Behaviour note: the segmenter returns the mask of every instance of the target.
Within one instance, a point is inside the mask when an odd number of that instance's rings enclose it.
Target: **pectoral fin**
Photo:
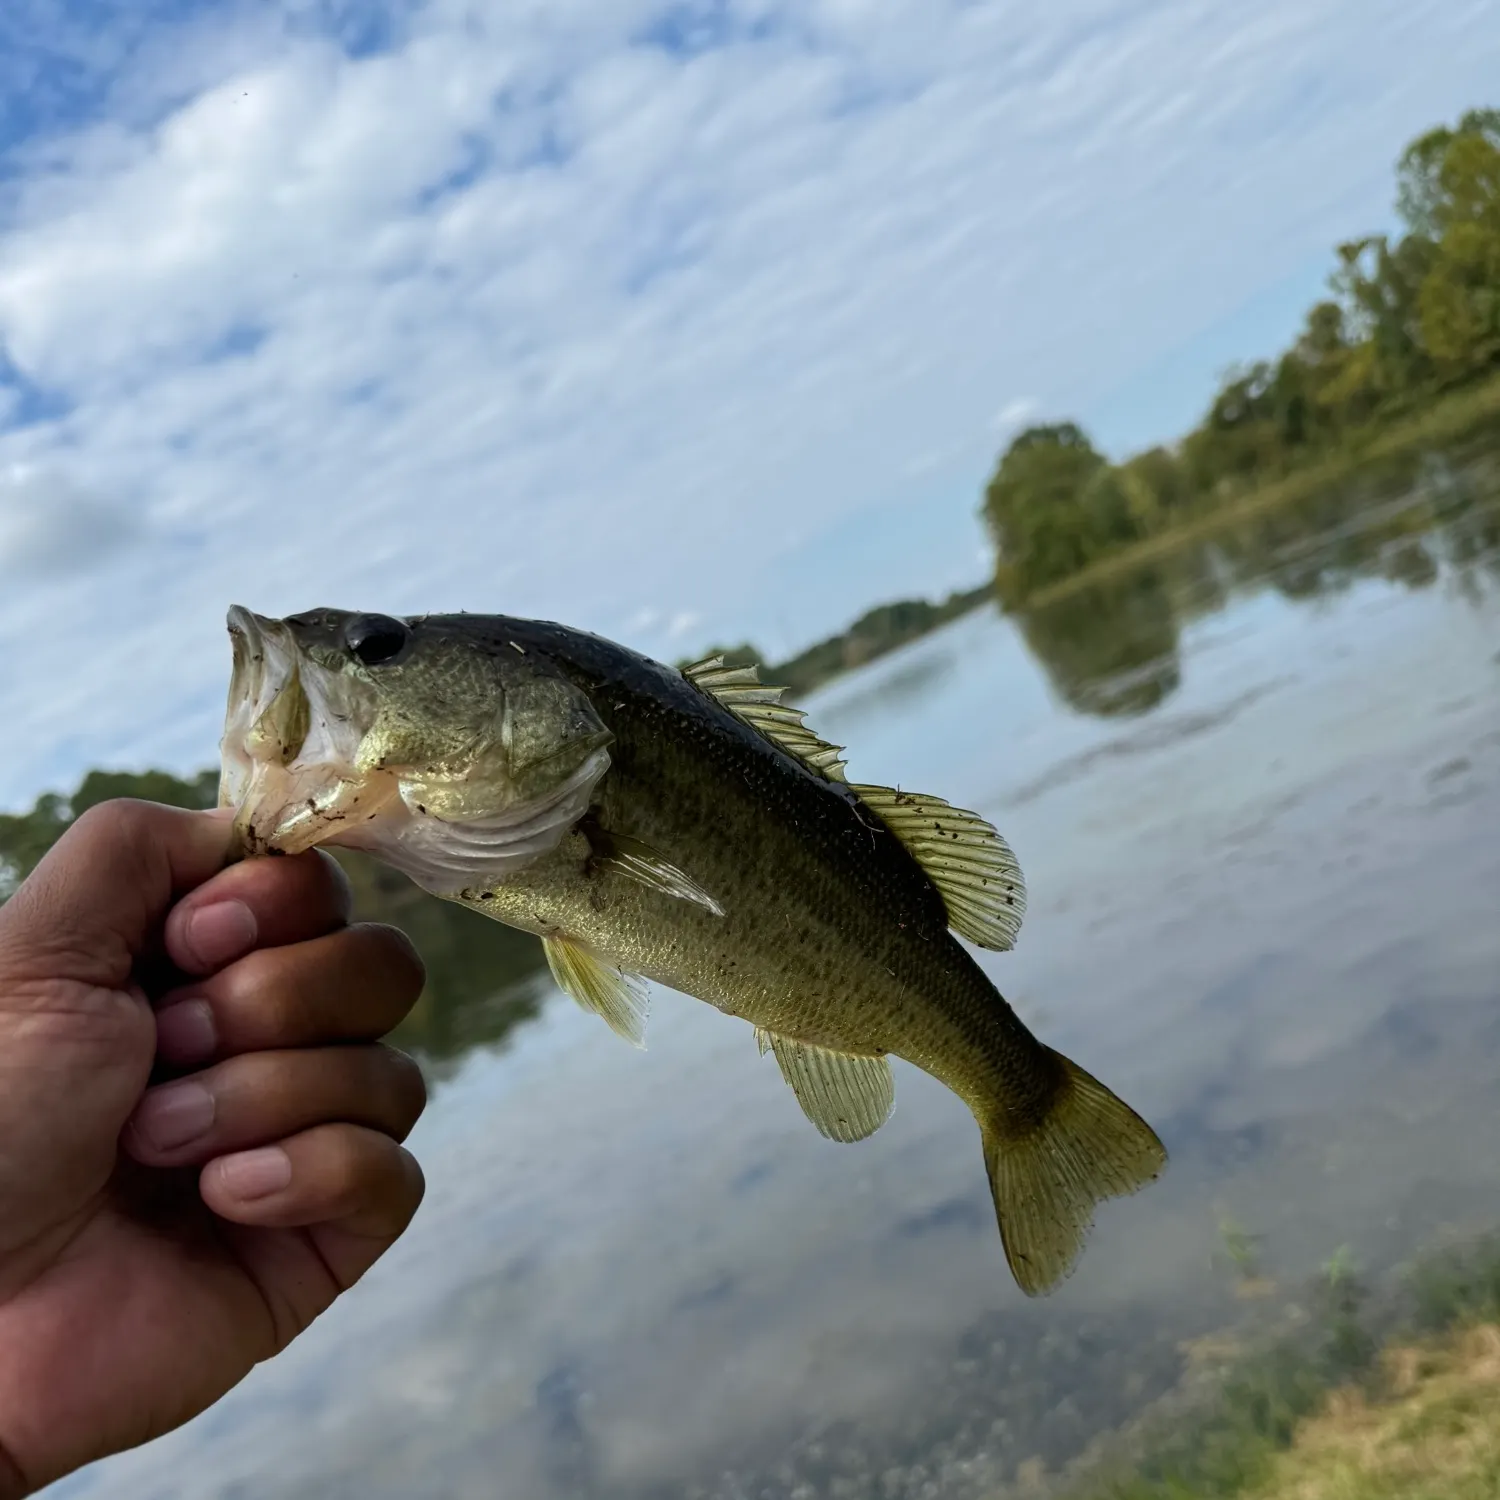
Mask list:
[[[647,1017],[648,995],[644,981],[606,963],[584,946],[561,936],[543,938],[543,944],[550,969],[557,984],[583,1008],[602,1017],[613,1030],[636,1047],[644,1050],[644,1035]]]
[[[580,826],[591,846],[594,866],[632,880],[670,897],[691,902],[704,908],[714,915],[723,917],[724,909],[714,897],[684,871],[669,861],[657,850],[642,841],[608,831],[589,818]]]
[[[783,1075],[810,1121],[826,1138],[846,1143],[864,1139],[880,1127],[890,1115],[894,1105],[894,1081],[886,1058],[845,1053],[789,1038],[759,1027],[755,1033],[762,1052],[772,1050]]]

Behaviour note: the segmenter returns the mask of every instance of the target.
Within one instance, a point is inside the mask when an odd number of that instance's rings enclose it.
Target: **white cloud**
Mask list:
[[[401,610],[452,606],[549,614],[670,652],[672,621],[699,615],[704,637],[739,637],[774,620],[809,639],[869,602],[879,581],[850,573],[791,596],[776,592],[788,535],[821,535],[862,508],[952,489],[952,557],[968,559],[978,490],[994,456],[993,413],[1019,387],[1046,411],[1074,412],[1308,256],[1384,213],[1395,151],[1416,130],[1482,98],[1500,69],[1500,23],[1482,0],[1275,0],[1247,10],[1196,0],[1014,0],[1006,5],[857,0],[665,8],[638,0],[549,0],[494,8],[436,0],[401,19],[396,46],[352,59],[298,10],[295,25],[245,24],[220,46],[197,30],[181,64],[161,36],[134,73],[119,63],[108,119],[25,147],[0,192],[0,350],[44,415],[0,432],[0,464],[31,463],[124,503],[166,543],[136,550],[93,592],[43,577],[0,598],[0,635],[14,648],[41,607],[62,624],[0,686],[0,709],[37,751],[0,772],[0,801],[103,757],[209,759],[225,665],[221,616],[232,599],[277,612],[322,602]]]

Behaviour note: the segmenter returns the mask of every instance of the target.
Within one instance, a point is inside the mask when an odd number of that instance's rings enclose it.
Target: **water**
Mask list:
[[[848,746],[852,777],[928,789],[986,813],[1007,833],[1026,870],[1032,899],[1018,949],[984,964],[1034,1030],[1099,1074],[1158,1127],[1173,1157],[1165,1178],[1141,1197],[1105,1206],[1079,1270],[1054,1298],[1029,1303],[1005,1274],[973,1122],[956,1097],[898,1061],[896,1116],[869,1142],[838,1147],[815,1135],[746,1025],[659,990],[643,1056],[533,978],[503,1001],[505,1038],[452,1059],[413,1143],[429,1174],[429,1198],[408,1237],[301,1342],[188,1428],[54,1487],[56,1496],[621,1497],[987,1496],[1017,1476],[1034,1483],[1181,1381],[1194,1339],[1246,1313],[1220,1255],[1226,1217],[1259,1236],[1265,1319],[1276,1316],[1286,1288],[1346,1244],[1364,1267],[1388,1266],[1438,1238],[1500,1221],[1500,520],[1492,469],[1459,465],[1368,487],[1237,531],[1018,622],[984,610],[831,686],[808,704],[816,728]]]

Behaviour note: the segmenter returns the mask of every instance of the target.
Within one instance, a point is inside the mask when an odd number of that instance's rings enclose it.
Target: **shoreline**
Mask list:
[[[1426,445],[1440,446],[1467,438],[1487,421],[1500,422],[1500,373],[1481,382],[1451,392],[1383,428],[1373,427],[1363,440],[1347,444],[1334,455],[1256,487],[1161,532],[1097,559],[1074,573],[1012,601],[1003,601],[992,578],[939,600],[903,599],[872,607],[843,631],[816,642],[782,662],[766,662],[753,647],[720,648],[733,665],[754,660],[765,682],[783,687],[792,702],[991,603],[1012,619],[1060,601],[1245,522],[1269,515],[1352,479],[1369,463],[1403,456]],[[869,623],[898,612],[928,616],[918,628],[898,629],[880,641],[869,640]]]
[[[1361,467],[1373,461],[1401,456],[1422,445],[1451,442],[1465,437],[1488,418],[1500,421],[1500,374],[1476,385],[1453,392],[1382,430],[1376,428],[1365,441],[1348,445],[1330,457],[1248,491],[1203,514],[1102,557],[1069,576],[1031,592],[1003,609],[1008,615],[1049,604],[1175,551],[1181,546],[1209,538],[1226,527],[1270,513],[1353,477]]]

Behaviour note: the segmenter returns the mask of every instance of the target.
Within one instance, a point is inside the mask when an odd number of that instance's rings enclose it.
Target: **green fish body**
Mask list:
[[[837,748],[822,741],[753,672],[710,661],[680,672],[598,637],[546,622],[477,615],[422,616],[407,622],[326,609],[276,622],[233,610],[237,668],[226,725],[223,800],[235,804],[246,852],[333,843],[370,850],[438,894],[541,937],[558,984],[637,1046],[643,1040],[646,995],[638,975],[703,1000],[751,1023],[815,1127],[835,1141],[861,1140],[888,1118],[895,1094],[888,1056],[901,1057],[936,1077],[967,1103],[977,1120],[1007,1261],[1026,1293],[1049,1291],[1072,1267],[1100,1199],[1133,1192],[1160,1173],[1166,1154],[1151,1128],[1101,1084],[1031,1034],[954,934],[997,950],[1012,946],[1026,905],[1021,873],[1008,846],[985,820],[933,797],[847,783]]]

